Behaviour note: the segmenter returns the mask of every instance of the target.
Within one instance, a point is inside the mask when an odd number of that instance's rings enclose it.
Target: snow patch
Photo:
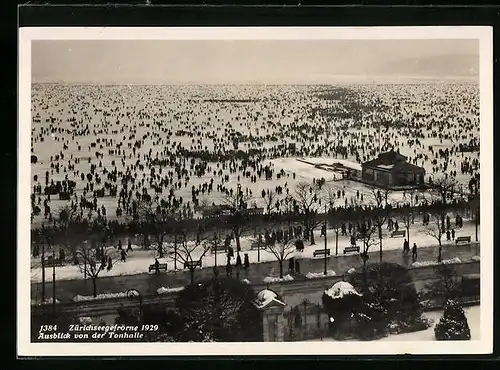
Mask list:
[[[478,255],[471,257],[471,260],[474,261],[480,261],[480,256],[476,256]]]
[[[342,298],[347,295],[354,295],[361,296],[350,283],[343,281],[339,281],[333,285],[329,289],[325,290],[325,294],[329,296],[333,299],[338,299]]]
[[[413,262],[411,265],[411,267],[418,267],[435,266],[441,264],[439,263],[435,261],[423,261],[421,262]],[[442,264],[453,264],[462,263],[462,262],[458,257],[454,257],[454,258],[446,260],[442,260]]]
[[[83,316],[78,318],[78,323],[82,325],[87,325],[92,323],[92,318],[87,316]]]
[[[116,293],[107,293],[99,294],[95,297],[93,296],[89,296],[77,295],[71,299],[75,302],[78,302],[96,300],[111,299],[116,298],[135,297],[139,296],[138,292],[133,290],[129,291]]]
[[[171,288],[165,287],[161,287],[157,289],[157,294],[166,294],[170,293],[179,292],[185,289],[183,288],[185,287],[177,287]]]
[[[347,272],[347,274],[352,274],[356,272],[356,269],[354,268],[350,268]]]
[[[42,301],[38,300],[32,300],[31,303],[33,305],[40,305],[53,304],[53,297],[46,299]],[[56,298],[55,301],[56,304],[61,302]]]
[[[286,281],[292,281],[295,279],[289,274],[288,274],[283,277],[283,278],[267,276],[263,280],[264,283],[274,283]]]
[[[246,278],[241,281],[246,284],[251,284],[251,282],[247,279]]]
[[[309,272],[304,276],[309,279],[313,279],[318,278],[327,277],[336,276],[336,273],[332,270],[327,270],[327,272],[326,277],[322,271],[317,273],[315,272]]]

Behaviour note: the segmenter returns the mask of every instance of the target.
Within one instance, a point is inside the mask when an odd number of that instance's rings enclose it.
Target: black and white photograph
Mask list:
[[[18,329],[20,351],[37,355],[130,354],[421,354],[488,353],[493,348],[493,140],[492,33],[488,27],[299,28],[86,28],[20,29],[19,88]]]

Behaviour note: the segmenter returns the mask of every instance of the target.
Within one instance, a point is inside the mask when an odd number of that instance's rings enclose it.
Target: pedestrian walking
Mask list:
[[[107,271],[110,271],[112,269],[113,265],[111,257],[109,256],[108,258]]]
[[[122,262],[126,262],[126,253],[122,248],[121,253],[121,260]]]
[[[128,239],[128,243],[127,252],[131,252],[132,250],[132,246],[131,241],[132,240]]]
[[[448,230],[447,229],[446,234],[447,241],[450,241],[450,230]]]
[[[155,270],[156,274],[159,274],[160,272],[159,266],[160,264],[157,258],[155,258],[155,264],[154,262]]]
[[[288,267],[289,273],[294,274],[295,268],[295,264],[294,257],[290,257],[289,262],[289,269]]]
[[[414,243],[412,249],[412,256],[413,262],[415,262],[417,258],[417,247],[416,243]]]
[[[118,249],[121,250],[122,250],[122,244],[121,240],[119,240],[118,245]]]
[[[453,229],[452,228],[451,233],[452,240],[455,240],[455,230]]]
[[[298,260],[296,260],[295,263],[295,272],[296,274],[300,274],[300,264]]]
[[[248,253],[245,253],[244,256],[244,268],[247,270],[248,269],[250,264],[249,262],[249,258]]]
[[[326,225],[322,225],[321,227],[321,231],[320,236],[325,236],[326,234]]]
[[[242,264],[241,258],[239,253],[238,252],[236,259],[236,267],[240,267]]]
[[[409,243],[406,238],[405,240],[404,238],[403,247],[403,254],[406,255],[408,254],[410,249],[409,248]]]

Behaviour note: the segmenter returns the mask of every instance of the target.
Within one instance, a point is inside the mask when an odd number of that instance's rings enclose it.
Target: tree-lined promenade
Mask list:
[[[181,271],[156,274],[143,273],[135,275],[103,277],[98,280],[99,293],[115,293],[122,292],[132,289],[137,289],[144,296],[157,294],[158,287],[181,287],[190,283],[190,274],[188,270],[179,270]],[[92,284],[90,280],[62,280],[56,282],[56,297],[61,303],[70,301],[77,295],[92,296]],[[279,271],[279,265],[277,261],[270,261],[252,264],[246,270],[243,266],[239,274],[241,279],[247,279],[253,284],[262,284],[263,277],[271,275]],[[477,243],[473,245],[450,245],[443,248],[443,260],[450,259],[457,257],[464,262],[470,261],[471,257],[480,255],[480,247]],[[359,268],[362,263],[359,255],[336,256],[328,257],[328,269],[336,271],[338,275],[344,274],[351,268]],[[407,267],[413,262],[411,256],[404,256],[401,249],[384,251],[384,261],[393,263],[397,263]],[[304,274],[308,272],[321,272],[323,268],[323,259],[301,259],[301,270]],[[436,246],[419,247],[418,261],[435,261],[437,254]],[[202,280],[213,275],[213,267],[207,267],[196,270],[196,280]],[[32,298],[39,297],[41,290],[41,283],[32,283],[31,288]],[[378,261],[378,252],[369,252],[370,261]],[[48,298],[52,296],[51,283],[47,283]],[[225,275],[225,271],[221,268],[221,274]]]
[[[242,269],[249,270],[248,250],[241,249],[242,237],[253,235],[253,246],[260,250],[271,252],[278,264],[279,278],[283,277],[287,261],[291,269],[299,268],[292,262],[295,251],[303,252],[305,245],[316,245],[315,229],[321,228],[321,237],[329,229],[335,232],[335,254],[339,253],[339,236],[349,237],[352,251],[358,252],[364,267],[368,261],[370,252],[378,249],[379,262],[385,261],[384,232],[386,228],[392,235],[404,231],[403,249],[406,256],[410,253],[410,242],[419,235],[410,235],[416,220],[424,226],[423,232],[434,239],[438,246],[437,261],[442,261],[443,240],[455,240],[455,229],[463,227],[463,218],[460,213],[470,213],[476,225],[476,242],[478,238],[478,189],[470,195],[467,201],[454,197],[452,179],[443,178],[442,183],[436,183],[430,194],[434,195],[434,199],[425,200],[425,194],[417,189],[409,191],[405,196],[407,203],[393,205],[389,199],[390,190],[373,188],[369,205],[359,205],[354,201],[348,207],[336,206],[338,195],[322,182],[299,183],[293,197],[289,197],[289,208],[286,214],[268,209],[264,215],[254,212],[248,206],[247,197],[239,190],[225,199],[225,214],[217,207],[217,212],[201,218],[187,217],[181,212],[179,203],[169,198],[154,202],[149,200],[139,203],[128,224],[109,221],[103,216],[83,220],[73,205],[62,209],[51,225],[32,232],[34,259],[40,257],[41,264],[32,264],[32,269],[41,268],[42,282],[46,281],[46,267],[52,267],[52,280],[56,280],[56,265],[72,264],[78,267],[84,280],[90,279],[93,295],[97,295],[102,289],[100,281],[105,271],[111,271],[118,260],[125,263],[127,253],[132,251],[129,238],[126,249],[120,238],[116,246],[116,238],[137,233],[142,235],[142,247],[151,251],[151,265],[157,274],[168,266],[157,259],[170,258],[175,270],[183,268],[189,271],[191,283],[195,281],[195,274],[208,254],[214,254],[217,266],[217,251],[223,251],[218,266],[225,265],[227,275],[239,274]],[[323,273],[327,274],[328,266],[327,257],[333,254],[325,236],[324,248],[313,252],[323,254]],[[48,296],[42,283],[42,300]],[[413,242],[412,255],[417,254],[417,245]]]

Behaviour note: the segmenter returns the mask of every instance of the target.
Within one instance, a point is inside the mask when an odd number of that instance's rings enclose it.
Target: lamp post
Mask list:
[[[45,243],[42,241],[41,245],[42,247],[41,266],[42,264],[42,302],[46,301],[45,300],[45,279],[46,281],[45,274]]]
[[[52,302],[53,312],[54,316],[56,312],[56,288],[55,281],[56,277],[55,270],[55,250],[50,240],[49,244],[52,248]]]
[[[139,318],[141,324],[143,320],[142,294],[141,296],[140,292],[137,289],[129,289],[126,293],[127,297],[132,298],[137,297],[139,301]]]
[[[326,277],[327,273],[327,216],[328,218],[327,210],[327,206],[325,203],[325,212],[324,231],[324,274]]]

